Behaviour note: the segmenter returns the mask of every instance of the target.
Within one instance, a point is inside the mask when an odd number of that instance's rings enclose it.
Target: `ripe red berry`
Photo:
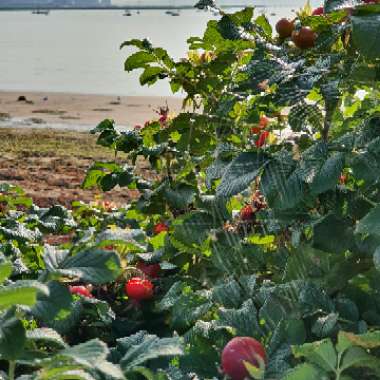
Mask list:
[[[278,33],[280,38],[284,39],[290,37],[294,29],[294,26],[293,22],[285,18],[282,18],[277,22],[275,27],[277,32]]]
[[[157,223],[153,228],[153,230],[154,234],[158,234],[162,232],[170,230],[169,229],[169,227],[164,223]]]
[[[232,378],[232,380],[244,380],[245,378],[249,378],[249,374],[244,363],[247,362],[256,367],[259,368],[266,363],[266,353],[264,348],[260,342],[250,337],[236,337],[231,340],[228,343],[224,348],[222,353],[221,362],[223,372]]]
[[[145,300],[149,299],[153,297],[153,289],[154,287],[151,281],[139,277],[135,277],[131,279],[125,284],[125,291],[128,296],[129,297],[133,299],[138,301],[141,300]]]
[[[313,30],[308,27],[302,27],[301,29],[293,31],[292,34],[292,40],[297,47],[301,49],[305,49],[313,47],[315,44],[316,38],[316,34]]]
[[[139,261],[136,266],[136,268],[143,272],[146,275],[152,278],[157,278],[159,275],[161,269],[160,264],[157,263],[153,264],[148,264],[142,261]]]
[[[245,205],[240,211],[240,218],[244,221],[249,221],[253,219],[254,213],[253,207],[250,205]]]
[[[73,294],[82,296],[90,298],[93,298],[93,296],[88,289],[84,286],[69,286],[69,290],[71,294]]]
[[[269,136],[269,132],[267,131],[263,131],[259,136],[256,142],[255,143],[256,147],[258,148],[262,147],[265,143],[267,139]]]
[[[320,6],[322,7],[319,7],[313,10],[312,15],[315,16],[323,15],[324,13],[324,7]]]

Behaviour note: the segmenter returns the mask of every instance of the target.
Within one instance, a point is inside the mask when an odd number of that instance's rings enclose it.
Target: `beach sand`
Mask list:
[[[177,112],[181,109],[182,99],[173,97],[125,97],[94,95],[38,92],[0,92],[0,119],[6,122],[6,126],[23,127],[50,127],[58,129],[69,129],[79,131],[84,131],[92,128],[105,118],[115,119],[116,125],[123,127],[132,127],[136,125],[143,125],[146,121],[157,117],[156,109],[167,104],[171,112]],[[19,96],[24,96],[27,101],[18,101]]]
[[[113,118],[118,126],[131,127],[144,124],[145,121],[158,117],[155,110],[167,104],[171,112],[179,112],[183,100],[178,98],[150,97],[121,97],[51,93],[13,92],[0,92],[0,172],[0,183],[10,183],[22,187],[28,196],[32,197],[36,204],[42,207],[60,204],[70,207],[72,201],[81,200],[87,203],[101,197],[105,200],[114,202],[119,206],[126,204],[138,195],[135,190],[117,188],[104,194],[98,189],[86,190],[80,188],[87,171],[94,161],[111,161],[115,159],[114,152],[96,144],[96,137],[87,132],[105,118]],[[151,178],[149,163],[141,161],[136,171],[147,179]],[[126,158],[121,154],[118,158],[121,164]],[[18,101],[18,96],[24,96],[26,100]]]

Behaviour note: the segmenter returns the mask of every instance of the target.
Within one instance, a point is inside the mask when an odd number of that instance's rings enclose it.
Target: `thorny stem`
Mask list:
[[[327,114],[324,121],[324,126],[321,133],[322,137],[322,138],[326,143],[328,139],[328,137],[329,131],[331,123],[330,117]]]
[[[15,374],[16,362],[12,360],[13,361],[9,361],[8,379],[9,380],[14,380],[15,378]]]

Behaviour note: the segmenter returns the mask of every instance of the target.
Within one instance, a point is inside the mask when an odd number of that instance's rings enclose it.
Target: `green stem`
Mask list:
[[[8,379],[9,380],[14,380],[15,378],[15,374],[16,362],[14,361],[9,361]]]

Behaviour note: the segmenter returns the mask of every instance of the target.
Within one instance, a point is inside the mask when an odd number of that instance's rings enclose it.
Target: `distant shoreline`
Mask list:
[[[188,5],[177,6],[167,5],[148,6],[138,5],[130,6],[120,6],[98,7],[63,7],[41,6],[16,7],[8,6],[0,6],[0,11],[31,11],[36,9],[53,10],[171,10],[169,9],[178,10],[188,10],[195,9],[194,6]],[[219,8],[243,8],[249,6],[246,4],[232,4],[230,5],[224,5]],[[254,8],[264,8],[266,5],[255,5]]]
[[[142,125],[148,120],[158,117],[156,111],[162,106],[168,105],[171,112],[178,112],[181,108],[183,98],[168,96],[119,96],[48,92],[20,91],[0,91],[0,127],[5,126],[25,128],[50,128],[83,131],[90,130],[105,118],[111,118],[115,120],[117,125],[130,128],[136,125]],[[23,96],[26,100],[18,100],[19,96]]]

